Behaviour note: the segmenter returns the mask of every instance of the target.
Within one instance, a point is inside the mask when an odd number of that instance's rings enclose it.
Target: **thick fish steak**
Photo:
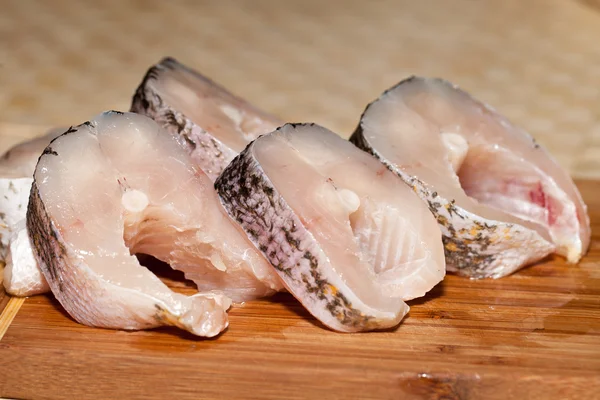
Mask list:
[[[590,229],[586,208],[571,178],[531,136],[515,127],[489,107],[479,102],[463,91],[443,80],[412,77],[387,90],[382,96],[367,106],[351,141],[377,158],[415,190],[426,202],[438,221],[442,230],[449,270],[475,278],[505,276],[556,251],[575,263],[589,246]]]
[[[254,258],[266,262],[252,247],[241,230],[232,224],[222,207],[209,179],[191,160],[179,137],[166,133],[148,117],[130,113],[108,112],[67,132],[53,141],[44,151],[36,167],[27,216],[27,226],[37,260],[55,296],[74,319],[90,326],[123,329],[142,329],[165,325],[174,325],[200,336],[215,336],[228,326],[227,313],[231,300],[218,292],[206,292],[189,297],[173,292],[148,270],[139,264],[135,253],[149,254],[187,273],[208,274],[227,274],[228,267],[249,262]]]
[[[374,159],[334,133],[314,124],[286,124],[281,128],[252,142],[225,170],[214,184],[227,211],[244,229],[252,241],[270,261],[290,292],[319,320],[334,330],[352,332],[387,328],[397,325],[409,309],[404,301],[423,295],[444,278],[445,264],[440,232],[434,218],[419,198],[405,185]]]
[[[180,135],[186,140],[193,158],[203,170],[213,181],[239,152],[251,141],[259,136],[270,132],[284,123],[278,119],[262,111],[195,71],[183,65],[172,58],[166,58],[149,69],[133,98],[131,111],[149,116],[169,131]]]

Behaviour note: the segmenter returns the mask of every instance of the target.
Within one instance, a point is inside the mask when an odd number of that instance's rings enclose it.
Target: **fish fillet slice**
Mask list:
[[[393,87],[367,107],[351,140],[359,147],[371,153],[412,187],[426,202],[438,220],[442,230],[449,270],[475,278],[504,276],[555,251],[576,262],[588,248],[590,233],[586,207],[570,177],[530,136],[484,105],[444,80],[413,77]]]
[[[253,242],[271,262],[289,290],[313,315],[330,328],[340,331],[362,331],[385,328],[397,325],[408,310],[404,301],[423,295],[444,278],[445,266],[439,229],[428,209],[413,192],[375,160],[335,134],[317,125],[286,125],[272,133],[258,138],[231,163],[214,184],[229,214],[240,223]]]
[[[187,240],[202,228],[202,224],[228,220],[224,213],[213,221],[203,220],[204,205],[219,202],[207,177],[190,162],[189,156],[177,138],[163,132],[152,120],[139,115],[110,112],[69,131],[52,142],[44,151],[36,168],[27,217],[27,226],[39,264],[55,296],[74,319],[84,324],[101,327],[124,329],[142,329],[171,324],[201,336],[215,336],[228,326],[226,311],[231,301],[220,293],[204,293],[189,297],[173,292],[148,270],[140,266],[133,253],[143,250],[157,258],[173,264],[187,264],[189,258],[200,260],[207,255],[193,246],[203,243],[201,239]],[[137,231],[144,231],[146,222],[153,228],[141,239],[136,237]],[[163,246],[145,246],[153,241]],[[238,231],[229,223],[232,232]],[[218,207],[212,212],[219,214]]]
[[[131,111],[149,116],[171,132],[181,135],[188,144],[192,157],[209,177],[214,181],[231,160],[251,141],[259,136],[270,132],[282,124],[280,120],[258,109],[197,72],[183,65],[172,58],[165,58],[149,70],[137,90],[132,101]]]

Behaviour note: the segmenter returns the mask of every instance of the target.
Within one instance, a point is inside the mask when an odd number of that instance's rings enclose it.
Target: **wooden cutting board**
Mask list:
[[[290,295],[282,294],[266,300],[251,302],[230,312],[230,328],[218,338],[210,340],[199,339],[175,329],[162,329],[134,333],[91,328],[75,323],[51,296],[37,296],[26,300],[0,342],[0,396],[12,398],[63,399],[169,398],[184,399],[222,398],[227,399],[368,398],[401,399],[413,398],[436,399],[600,399],[600,201],[600,181],[580,181],[579,186],[590,208],[594,235],[589,254],[576,266],[570,266],[560,259],[552,259],[503,279],[476,281],[450,276],[425,298],[412,301],[410,314],[397,329],[384,332],[361,334],[334,333],[321,326]],[[177,290],[191,292],[187,284],[164,277]]]

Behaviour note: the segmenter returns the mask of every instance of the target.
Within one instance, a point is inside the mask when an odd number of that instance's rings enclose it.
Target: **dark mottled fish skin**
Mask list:
[[[153,119],[161,126],[172,133],[178,134],[187,146],[190,152],[195,154],[195,159],[201,168],[213,181],[238,153],[228,147],[201,127],[197,125],[184,115],[163,102],[162,98],[152,88],[149,84],[152,80],[156,80],[162,70],[185,67],[172,58],[167,57],[149,69],[136,91],[132,100],[130,111],[147,116]],[[208,81],[215,85],[212,81],[196,73],[200,78]]]
[[[366,107],[361,117],[361,121],[349,140],[355,145],[373,156],[398,176],[418,194],[427,204],[440,226],[448,270],[473,279],[490,278],[497,278],[507,274],[503,260],[510,260],[514,258],[509,241],[521,238],[524,249],[534,243],[538,245],[539,240],[535,239],[536,234],[526,228],[519,225],[494,221],[493,223],[456,206],[454,200],[442,198],[437,193],[434,188],[415,177],[407,174],[384,157],[370,144],[362,129],[362,119],[369,108],[377,99]],[[541,251],[542,257],[536,256],[532,261],[538,260],[552,251],[552,247],[548,244],[546,249]],[[522,260],[515,263],[515,267],[508,274],[529,262]],[[387,90],[384,94],[404,83],[411,81],[415,77],[411,77]]]
[[[57,290],[62,291],[62,280],[60,272],[61,264],[68,262],[67,250],[56,239],[57,233],[49,217],[41,200],[37,186],[34,181],[31,190],[26,223],[29,235],[38,263],[44,274],[53,277],[52,282]]]
[[[302,287],[305,297],[336,318],[337,323],[330,328],[342,331],[364,331],[382,328],[378,320],[355,309],[345,296],[319,273],[319,264],[325,261],[325,257],[313,237],[276,189],[264,172],[253,153],[254,141],[238,156],[230,164],[216,181],[215,186],[223,205],[231,217],[239,223],[253,243],[265,256],[278,272],[287,287]],[[309,308],[310,313],[315,312]]]

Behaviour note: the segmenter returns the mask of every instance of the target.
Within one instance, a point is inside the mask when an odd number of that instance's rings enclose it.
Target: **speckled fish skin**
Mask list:
[[[241,230],[232,223],[223,209],[209,179],[191,160],[179,137],[166,133],[151,119],[137,114],[109,112],[73,129],[56,139],[46,148],[37,165],[27,215],[27,226],[37,260],[55,296],[71,316],[81,323],[99,327],[123,329],[144,329],[164,325],[173,325],[200,336],[215,336],[228,326],[226,311],[232,301],[218,291],[205,292],[189,297],[173,292],[148,270],[139,265],[135,253],[149,254],[191,275],[226,274],[229,267],[233,273],[232,285],[239,285],[240,265],[258,259],[270,270],[267,262],[251,245]],[[248,273],[251,284],[257,280],[256,275]]]
[[[586,208],[571,178],[531,136],[514,126],[490,108],[448,82],[438,79],[411,77],[388,90],[379,98],[367,106],[351,139],[354,144],[373,155],[410,185],[428,205],[442,229],[448,269],[472,278],[503,277],[556,251],[575,263],[589,246],[589,221]]]
[[[209,177],[214,181],[231,160],[251,141],[261,135],[268,133],[284,123],[278,119],[260,110],[199,73],[188,68],[174,59],[168,57],[149,69],[133,98],[131,111],[149,116],[169,131],[181,135],[187,143],[192,157]]]
[[[403,301],[422,296],[444,278],[445,262],[439,229],[430,212],[413,192],[375,160],[335,134],[315,124],[287,124],[272,133],[256,139],[229,165],[214,184],[227,211],[244,229],[256,247],[260,249],[280,275],[289,291],[319,320],[332,329],[345,332],[367,331],[392,327],[399,323],[409,308]]]

